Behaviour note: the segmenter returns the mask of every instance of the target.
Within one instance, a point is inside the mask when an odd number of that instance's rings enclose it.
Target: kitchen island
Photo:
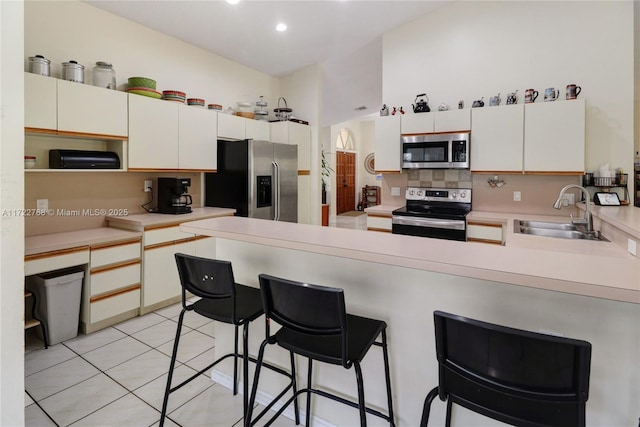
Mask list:
[[[418,237],[229,217],[190,222],[180,227],[185,232],[216,237],[216,258],[232,261],[236,281],[257,287],[259,272],[300,281],[344,288],[349,312],[381,319],[388,323],[392,381],[398,426],[415,426],[419,422],[423,399],[429,389],[437,384],[432,312],[442,310],[482,320],[533,331],[541,331],[589,341],[593,346],[590,397],[587,406],[587,421],[590,426],[634,426],[640,414],[637,404],[640,399],[640,261],[611,242],[569,241],[558,243],[558,239],[546,239],[543,245],[537,236],[520,236],[504,246],[430,239]],[[380,408],[385,408],[381,356],[373,350],[363,364],[367,400]],[[332,425],[357,425],[357,411],[316,397],[312,412]],[[352,397],[356,395],[355,379],[333,366],[318,366],[315,379],[323,386]],[[232,328],[216,324],[216,351],[227,352],[232,341]],[[459,408],[454,408],[456,423],[462,425],[488,425],[489,421]],[[259,320],[251,326],[250,344],[254,355],[263,337],[263,326]],[[261,382],[261,392],[274,396],[281,379]],[[230,376],[230,364],[214,371],[214,378],[223,384]],[[282,352],[271,351],[266,357],[284,366],[288,363]],[[444,419],[444,404],[434,404],[434,419]],[[300,360],[299,369],[304,373],[304,361]]]

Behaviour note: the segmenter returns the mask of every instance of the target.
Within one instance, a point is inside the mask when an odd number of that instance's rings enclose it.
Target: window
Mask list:
[[[341,150],[353,151],[355,150],[352,132],[346,128],[342,128],[338,134],[336,142],[336,149]]]

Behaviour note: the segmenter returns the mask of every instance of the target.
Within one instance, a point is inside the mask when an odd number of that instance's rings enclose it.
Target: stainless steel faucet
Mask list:
[[[587,189],[581,186],[574,184],[569,184],[562,188],[556,201],[553,206],[556,209],[561,209],[563,205],[563,198],[567,190],[573,188],[580,189],[585,195],[585,214],[583,219],[575,219],[572,214],[570,215],[572,224],[581,225],[585,226],[587,232],[594,232],[593,225],[592,215],[590,211],[590,194]]]

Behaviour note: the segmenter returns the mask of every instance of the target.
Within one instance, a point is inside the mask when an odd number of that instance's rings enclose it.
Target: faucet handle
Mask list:
[[[589,221],[585,219],[578,219],[574,218],[573,214],[570,214],[571,219],[571,223],[575,225],[587,225]]]

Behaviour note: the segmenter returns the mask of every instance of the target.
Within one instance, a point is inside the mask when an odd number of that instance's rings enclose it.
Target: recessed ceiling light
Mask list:
[[[287,25],[283,23],[279,23],[278,25],[277,23],[276,29],[277,31],[282,32],[287,30]]]
[[[238,4],[240,0],[226,0],[227,3],[233,5]]]

